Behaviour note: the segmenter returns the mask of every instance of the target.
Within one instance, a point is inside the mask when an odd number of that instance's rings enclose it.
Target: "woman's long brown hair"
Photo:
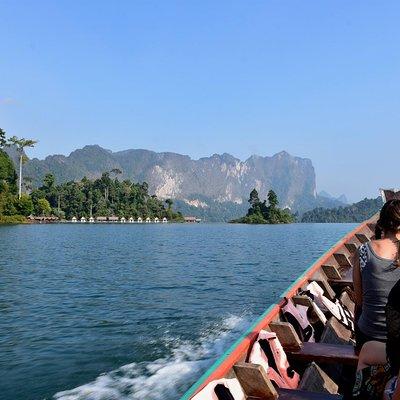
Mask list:
[[[385,236],[389,233],[396,234],[400,231],[400,199],[393,199],[386,202],[380,211],[380,215],[375,228],[375,239],[381,239],[383,233]],[[395,265],[400,268],[400,241],[397,239],[397,245],[398,247]]]

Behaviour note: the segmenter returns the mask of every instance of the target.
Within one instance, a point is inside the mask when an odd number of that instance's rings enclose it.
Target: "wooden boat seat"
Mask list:
[[[363,244],[368,242],[371,240],[363,233],[356,233],[355,235],[359,241]]]
[[[345,246],[348,251],[352,254],[353,254],[357,251],[359,244],[359,243],[354,240],[355,241],[345,243]]]
[[[276,389],[267,375],[264,369],[259,364],[239,363],[233,366],[235,374],[248,400],[340,400],[342,396],[336,394],[338,387],[314,362],[307,369],[303,376],[298,390],[286,389]],[[309,381],[311,390],[304,390],[305,381]]]
[[[336,266],[332,265],[322,265],[322,269],[324,272],[328,280],[335,279],[341,279],[342,277],[342,276],[339,271],[339,270]]]
[[[343,396],[336,394],[317,393],[300,390],[279,389],[278,394],[280,400],[339,400],[343,399]],[[248,399],[251,400],[251,398]]]
[[[354,345],[340,344],[318,343],[306,343],[308,342],[302,344],[298,350],[287,350],[286,353],[289,359],[298,361],[307,362],[314,361],[321,364],[339,364],[356,366],[358,362],[358,356],[355,354]]]
[[[348,344],[326,343],[317,343],[301,342],[301,341],[292,325],[287,322],[271,322],[269,326],[271,331],[275,332],[284,349],[287,356],[291,360],[306,362],[314,361],[323,364],[337,364],[337,363],[356,366],[358,361],[358,357],[355,353],[354,346]]]
[[[342,268],[340,271],[335,265],[322,265],[322,269],[326,276],[329,284],[334,288],[339,288],[348,286],[353,287],[352,270],[351,268]]]
[[[347,252],[338,252],[333,254],[334,259],[335,259],[340,267],[350,268],[352,265],[348,257],[348,256]]]
[[[320,339],[320,343],[339,344],[352,344],[352,335],[351,331],[344,326],[335,318],[331,317],[326,324]]]
[[[375,233],[376,223],[367,223],[368,230],[369,228],[371,231],[371,232]]]
[[[340,288],[348,287],[353,288],[353,280],[352,278],[348,278],[346,279],[330,279],[329,282],[330,285],[335,288],[339,288],[340,291]]]

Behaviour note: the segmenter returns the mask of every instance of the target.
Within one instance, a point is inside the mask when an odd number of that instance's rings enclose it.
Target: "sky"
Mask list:
[[[343,0],[253,1],[192,0],[178,1],[44,1],[0,1],[0,125],[8,134],[40,140],[36,147],[28,152],[29,156],[41,158],[51,154],[67,154],[88,144],[97,144],[114,151],[135,148],[178,152],[196,158],[227,152],[243,160],[254,154],[269,156],[282,150],[297,156],[311,159],[316,170],[317,190],[325,190],[336,196],[343,193],[352,201],[377,196],[379,187],[399,187],[400,67],[400,1]]]

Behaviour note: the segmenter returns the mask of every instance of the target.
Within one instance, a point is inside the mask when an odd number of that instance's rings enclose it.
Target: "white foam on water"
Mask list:
[[[188,341],[180,341],[172,340],[172,350],[168,356],[153,361],[127,364],[115,370],[101,375],[92,382],[85,384],[74,389],[56,393],[53,399],[62,400],[136,400],[177,399],[182,391],[189,388],[190,384],[225,351],[230,344],[247,328],[250,322],[249,316],[230,316],[221,323],[204,333],[196,343]],[[170,343],[171,339],[165,339]]]

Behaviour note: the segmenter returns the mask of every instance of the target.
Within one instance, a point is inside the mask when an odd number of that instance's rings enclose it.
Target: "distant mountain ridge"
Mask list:
[[[346,196],[343,194],[337,197],[336,198],[329,193],[323,190],[318,193],[318,194],[320,197],[324,197],[329,199],[333,199],[338,201],[344,204],[349,204],[349,202]]]
[[[123,172],[118,179],[129,179],[140,182],[147,181],[150,192],[164,199],[168,198],[177,199],[177,204],[184,206],[186,212],[205,214],[218,204],[224,207],[217,207],[227,211],[227,217],[221,216],[221,220],[230,219],[242,213],[243,209],[247,209],[247,199],[251,190],[256,187],[261,198],[265,198],[269,189],[273,189],[277,194],[282,207],[288,207],[295,211],[302,212],[318,206],[332,207],[342,204],[336,200],[321,197],[316,194],[315,172],[311,160],[293,156],[284,151],[269,157],[254,155],[243,161],[227,153],[214,155],[195,160],[186,155],[169,152],[158,153],[150,150],[136,149],[113,152],[96,145],[90,145],[74,151],[69,155],[51,155],[42,160],[34,158],[25,165],[25,176],[32,178],[34,186],[39,186],[46,173],[53,173],[59,183],[71,180],[80,180],[85,176],[91,179],[100,177],[102,173],[117,168]],[[12,149],[7,150],[12,154]]]

